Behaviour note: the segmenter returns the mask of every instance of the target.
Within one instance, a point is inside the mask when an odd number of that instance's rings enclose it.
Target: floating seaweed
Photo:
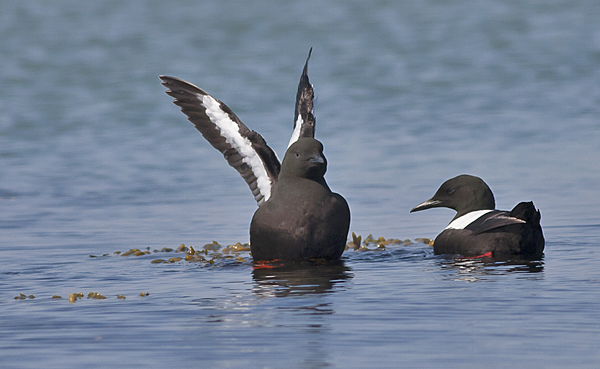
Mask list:
[[[362,241],[362,236],[358,235],[358,236],[352,231],[352,241],[348,242],[345,250],[351,250],[364,252],[365,251],[385,251],[387,246],[394,245],[406,246],[414,244],[408,239],[404,240],[389,238],[391,239],[386,239],[382,237],[375,238],[371,233]]]
[[[78,300],[83,299],[85,293],[80,292],[76,293],[70,293],[68,299],[69,303],[74,303]],[[103,300],[107,297],[97,292],[89,292],[87,295],[87,299]],[[26,295],[22,293],[17,296],[13,299],[18,300],[33,299],[36,297],[33,295]],[[57,300],[62,299],[62,295],[53,295],[50,299]],[[142,297],[148,296],[151,294],[148,292],[142,292],[138,295]],[[119,294],[116,298],[122,300],[126,299],[125,295]]]
[[[434,240],[429,238],[417,238],[415,239],[417,242],[421,242],[429,246],[433,247]]]
[[[121,253],[121,256],[127,256],[131,255],[138,256],[142,256],[148,254],[150,254],[150,251],[142,251],[136,248],[137,249],[131,249],[125,252]]]
[[[250,265],[256,265],[252,258],[250,246],[248,243],[238,243],[224,246],[215,241],[200,247],[188,246],[181,244],[177,247],[163,247],[159,250],[133,248],[123,252],[115,250],[114,255],[128,257],[147,257],[152,258],[149,263],[158,264],[194,263],[204,267],[220,267],[243,264]],[[409,239],[402,240],[393,238],[375,237],[371,234],[364,238],[351,232],[352,239],[346,245],[345,255],[354,252],[372,252],[376,255],[388,255],[384,253],[378,253],[394,247],[405,247],[417,244],[432,246],[434,241],[429,238],[415,238],[414,242]],[[74,303],[84,297],[83,292],[69,294],[68,302]],[[97,292],[89,292],[86,299],[102,300],[107,297]],[[13,299],[17,300],[34,299],[34,295],[21,294]],[[162,258],[155,258],[162,253],[175,253],[180,255]],[[139,297],[149,296],[149,292],[140,292]],[[125,295],[119,294],[116,299],[122,300],[126,299]],[[61,295],[53,295],[51,299],[62,299]],[[109,253],[104,253],[101,257],[110,257]],[[89,255],[94,259],[99,256]]]
[[[224,266],[233,264],[248,263],[253,263],[250,246],[248,243],[238,243],[230,245],[222,245],[215,240],[200,247],[188,246],[182,243],[177,247],[163,247],[160,249],[156,249],[151,252],[149,246],[146,251],[134,248],[124,252],[118,251],[113,252],[116,255],[141,257],[152,254],[157,256],[162,253],[182,253],[186,255],[180,256],[153,258],[149,263],[157,264],[194,263],[206,266]],[[417,243],[433,246],[433,240],[429,238],[417,238],[413,241],[409,239],[402,240],[393,238],[375,237],[371,234],[364,238],[351,232],[352,239],[347,243],[345,251],[347,253],[352,251],[359,252],[377,252],[386,251],[388,247],[401,246],[410,246]],[[103,256],[108,256],[108,254],[103,254]]]
[[[36,297],[32,294],[28,296],[22,293],[20,293],[19,296],[15,296],[15,298],[13,299],[18,300],[33,299]]]
[[[84,294],[81,292],[77,293],[73,293],[69,294],[69,301],[70,303],[74,303],[79,299],[83,298]]]
[[[106,297],[105,296],[100,294],[96,292],[90,292],[87,297],[89,299],[106,299]]]

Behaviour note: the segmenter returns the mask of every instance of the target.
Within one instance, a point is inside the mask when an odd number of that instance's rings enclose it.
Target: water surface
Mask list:
[[[69,367],[348,367],[597,367],[600,362],[600,273],[597,268],[600,225],[600,45],[599,4],[591,1],[374,2],[114,1],[90,4],[66,0],[57,2],[30,1],[5,4],[0,15],[0,166],[0,366],[7,368]],[[453,218],[450,209],[408,214],[413,206],[430,197],[444,180],[465,172],[483,177],[495,193],[498,209],[511,209],[517,202],[533,200],[540,209],[547,243],[544,260],[527,266],[441,258],[422,242],[390,244],[384,251],[346,251],[341,264],[254,270],[246,251],[240,261],[151,263],[177,254],[152,251],[183,244],[199,249],[215,240],[224,245],[248,241],[248,226],[256,205],[244,182],[203,139],[166,96],[157,76],[163,73],[187,79],[227,103],[249,127],[261,133],[281,158],[291,134],[295,91],[308,48],[314,47],[308,71],[317,94],[317,136],[324,144],[329,166],[326,178],[331,188],[345,196],[352,210],[352,232],[406,240],[434,236]],[[99,292],[107,299],[81,299],[69,304],[69,293]],[[135,248],[151,251],[150,255],[122,257],[114,253]]]

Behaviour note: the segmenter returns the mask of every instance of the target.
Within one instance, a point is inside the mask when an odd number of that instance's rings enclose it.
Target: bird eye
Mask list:
[[[455,190],[454,188],[450,188],[447,190],[447,194],[451,195],[452,194],[456,191]]]
[[[300,156],[299,152],[296,152],[295,155],[296,157],[300,157]]]

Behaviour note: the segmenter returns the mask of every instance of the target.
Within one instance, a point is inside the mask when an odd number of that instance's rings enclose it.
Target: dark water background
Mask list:
[[[205,1],[3,2],[0,24],[0,368],[241,367],[249,368],[382,367],[597,368],[600,363],[600,184],[600,3],[593,1]],[[424,243],[390,245],[385,251],[345,252],[342,265],[254,271],[246,252],[242,261],[151,263],[154,259],[178,255],[165,253],[123,257],[114,253],[134,248],[156,250],[185,243],[198,249],[214,240],[224,244],[248,241],[248,225],[256,205],[244,182],[203,139],[166,96],[157,76],[164,73],[187,79],[227,103],[247,125],[261,133],[282,158],[291,132],[295,91],[308,48],[315,48],[308,72],[317,92],[317,136],[324,144],[329,166],[326,178],[332,189],[346,196],[352,211],[352,232],[401,239],[435,236],[454,215],[449,209],[408,214],[411,207],[430,197],[444,180],[464,172],[483,177],[495,193],[498,209],[512,208],[518,201],[533,200],[540,209],[547,243],[543,262],[526,266],[448,260],[437,256]],[[69,304],[69,293],[93,291],[103,294],[106,300],[82,299]],[[22,293],[35,299],[14,300]]]

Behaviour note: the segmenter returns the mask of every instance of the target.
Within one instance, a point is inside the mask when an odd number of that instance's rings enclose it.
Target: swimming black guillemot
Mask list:
[[[486,183],[480,178],[469,175],[460,175],[443,183],[432,198],[414,207],[411,212],[419,211],[436,207],[447,207],[458,211],[456,215],[445,229],[436,238],[433,245],[435,254],[459,254],[466,257],[481,257],[486,256],[498,259],[508,259],[514,257],[533,259],[540,259],[543,253],[545,243],[540,223],[541,215],[535,208],[532,202],[521,202],[510,211],[495,210],[495,200],[492,192]]]
[[[282,164],[260,134],[247,128],[225,104],[194,85],[178,78],[161,75],[162,84],[169,89],[165,93],[175,98],[174,102],[213,147],[221,152],[229,164],[239,172],[250,188],[259,207],[253,216],[250,227],[250,246],[254,261],[280,259],[285,260],[338,259],[344,251],[350,224],[350,211],[347,203],[342,196],[331,191],[324,179],[327,163],[323,153],[323,145],[314,138],[316,120],[313,113],[314,90],[308,79],[307,69],[312,49],[307,58],[299,83],[295,107],[294,130]]]

